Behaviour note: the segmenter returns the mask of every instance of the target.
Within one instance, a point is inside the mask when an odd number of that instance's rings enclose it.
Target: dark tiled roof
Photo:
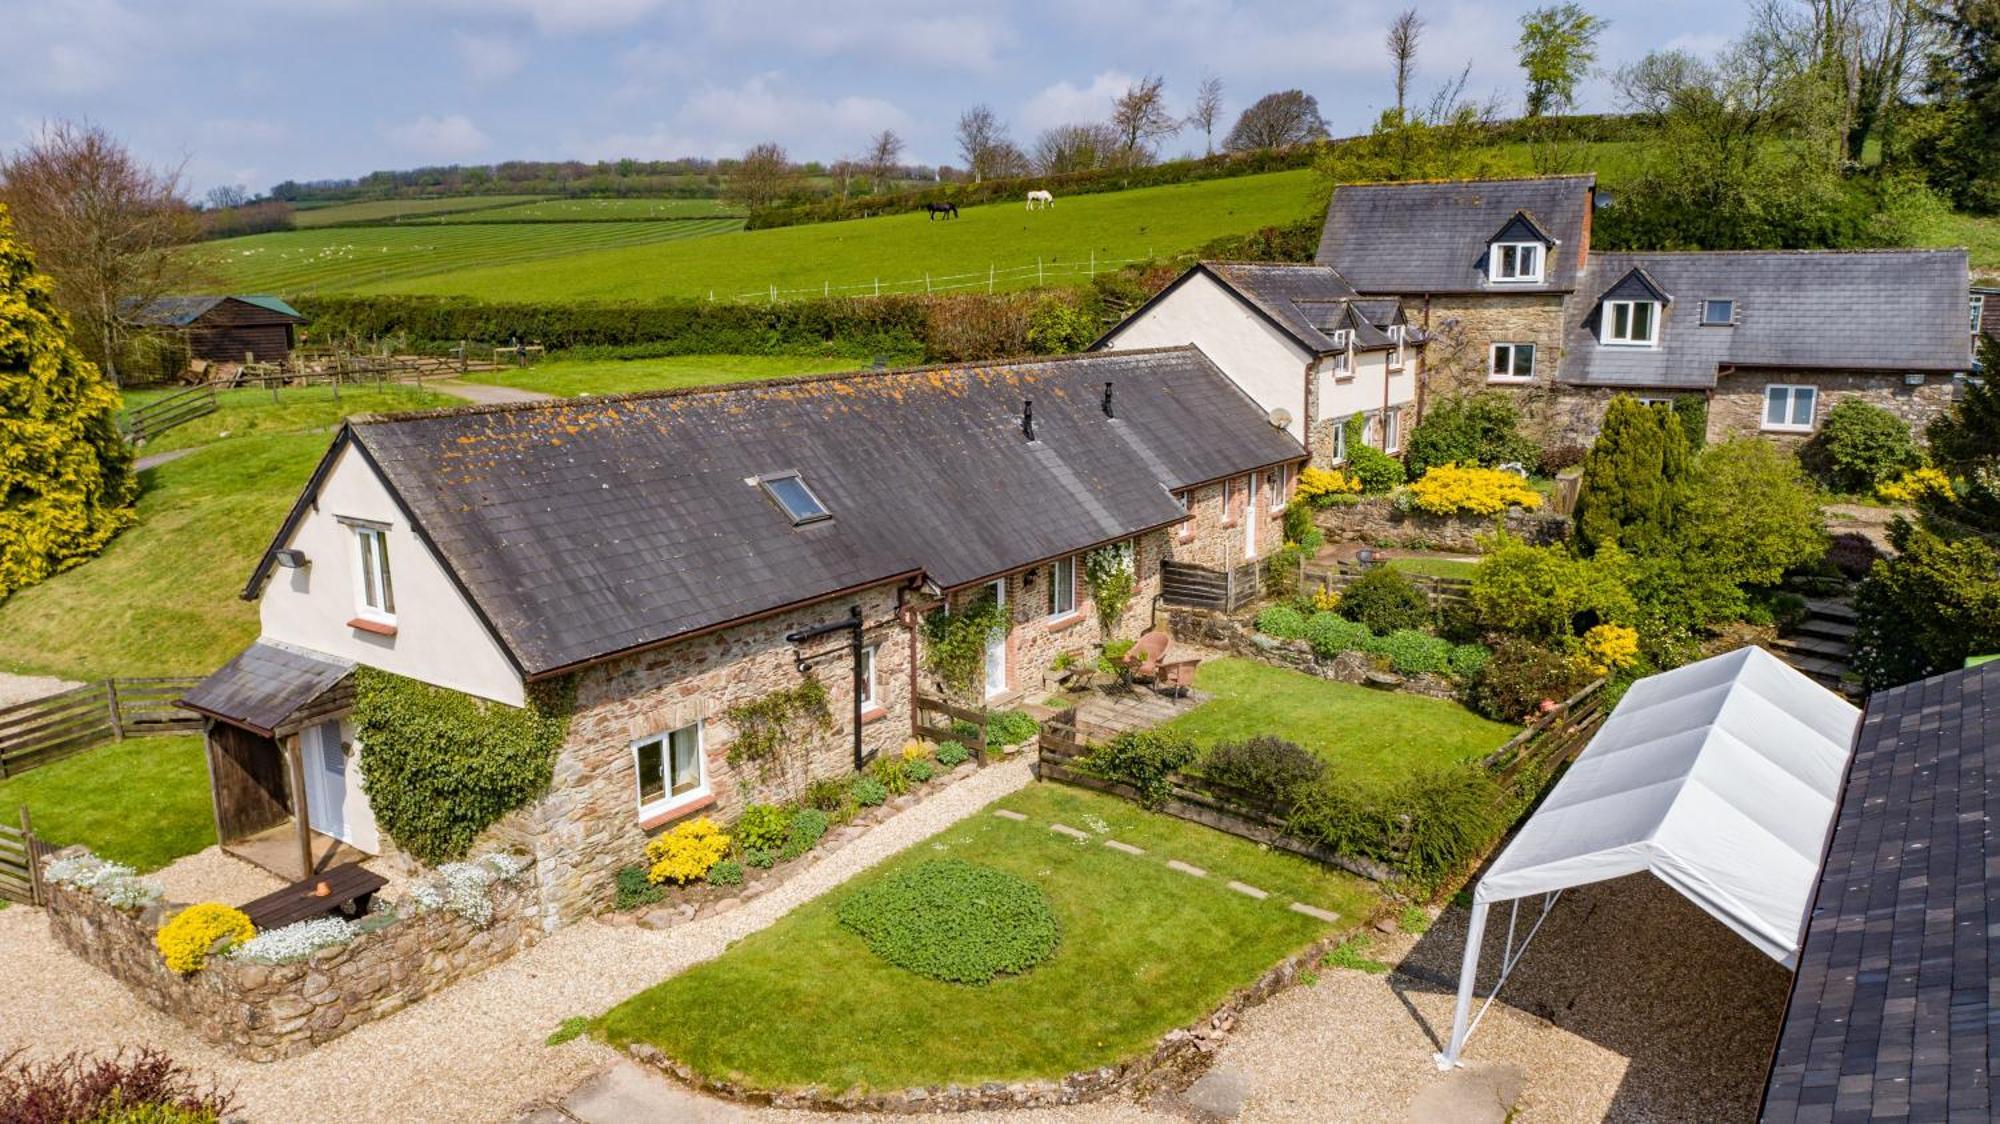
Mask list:
[[[1570,307],[1562,377],[1566,382],[1653,387],[1712,388],[1720,366],[1763,366],[1859,370],[1956,372],[1970,369],[1967,255],[1963,250],[1761,251],[1685,253],[1595,253]],[[1639,269],[1675,301],[1664,310],[1658,348],[1603,347],[1598,342],[1599,300]],[[1699,323],[1705,299],[1735,300],[1735,326],[1707,328]]]
[[[1594,175],[1529,179],[1341,186],[1333,193],[1316,261],[1333,267],[1362,293],[1541,292],[1569,290],[1576,283],[1578,257],[1585,250],[1585,231]],[[1484,275],[1488,243],[1504,228],[1513,227],[1517,211],[1556,246],[1548,254],[1549,268],[1544,285],[1487,285]]]
[[[355,423],[347,432],[381,472],[522,669],[534,675],[918,571],[948,588],[1178,521],[1184,513],[1167,491],[1298,458],[1304,452],[1196,348],[1112,351],[1051,360],[832,376],[707,390],[437,412]],[[751,478],[799,471],[833,518],[796,528]],[[1022,401],[1034,401],[1035,443],[1022,434]],[[1115,422],[1100,409],[1106,382],[1113,383]]]
[[[2000,805],[2000,663],[1942,675],[1870,696],[1808,926],[1765,1097],[1763,1119],[1774,1124],[1810,1121],[1890,1119],[1919,1121],[1984,1120],[2000,1117],[2000,1089],[1990,1080],[2000,1053],[1993,993],[2000,976],[2000,848],[1993,847],[1992,821]]]
[[[126,302],[123,311],[127,319],[135,323],[167,327],[185,327],[194,323],[225,301],[234,300],[301,321],[306,318],[278,297],[262,295],[237,295],[233,296],[166,296],[143,302]]]
[[[1627,272],[1601,294],[1594,294],[1596,300],[1621,300],[1671,302],[1672,296],[1653,279],[1644,268],[1635,267]],[[1586,298],[1594,295],[1586,293]]]
[[[1318,355],[1340,350],[1328,333],[1342,329],[1355,332],[1357,347],[1367,349],[1394,346],[1384,328],[1402,321],[1400,307],[1394,300],[1358,300],[1358,295],[1334,269],[1323,265],[1226,262],[1205,262],[1198,265],[1256,307],[1305,348]]]
[[[183,706],[269,735],[277,730],[291,715],[339,683],[354,669],[351,662],[259,640],[189,691],[179,700]]]
[[[1524,211],[1517,211],[1500,230],[1493,235],[1488,241],[1492,243],[1519,243],[1536,242],[1550,246],[1555,240],[1544,231]]]

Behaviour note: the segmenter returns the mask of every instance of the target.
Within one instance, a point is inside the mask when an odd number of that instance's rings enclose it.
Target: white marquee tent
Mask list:
[[[1470,1010],[1488,912],[1495,903],[1513,903],[1500,974],[1478,1015],[1482,1016],[1564,889],[1649,871],[1787,968],[1793,967],[1861,711],[1760,648],[1747,647],[1640,680],[1632,686],[1582,754],[1480,880],[1475,891],[1451,1037],[1440,1067],[1455,1065],[1478,1019]],[[1521,899],[1541,894],[1544,907],[1517,949],[1514,941]]]

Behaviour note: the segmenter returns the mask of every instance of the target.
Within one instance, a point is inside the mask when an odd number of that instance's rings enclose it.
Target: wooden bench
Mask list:
[[[357,863],[348,863],[300,881],[251,902],[241,908],[260,932],[311,919],[336,914],[352,918],[364,917],[374,893],[386,885],[387,879]],[[316,893],[322,883],[327,887],[327,894]]]

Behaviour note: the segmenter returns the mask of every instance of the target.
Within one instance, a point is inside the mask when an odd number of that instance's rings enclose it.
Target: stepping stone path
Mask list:
[[[1233,891],[1258,900],[1268,899],[1268,892],[1242,882],[1232,880],[1227,883],[1228,888]]]
[[[1330,923],[1338,920],[1338,914],[1333,912],[1325,910],[1297,901],[1290,903],[1288,908],[1295,912]]]
[[[1015,811],[1004,809],[998,809],[994,814],[999,817],[1019,822],[1027,820],[1028,817],[1024,814]]]
[[[1112,839],[1106,839],[1103,846],[1131,855],[1142,855],[1146,852],[1138,847]]]
[[[1201,868],[1176,860],[1169,860],[1165,863],[1168,868],[1197,878],[1206,877],[1207,871]]]
[[[1079,840],[1089,840],[1092,836],[1087,832],[1059,823],[1051,823],[1050,829],[1059,834]]]

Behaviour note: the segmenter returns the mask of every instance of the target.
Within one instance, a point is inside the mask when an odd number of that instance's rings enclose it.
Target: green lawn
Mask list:
[[[84,679],[125,676],[208,674],[250,642],[259,632],[256,606],[237,597],[253,566],[327,446],[327,433],[237,437],[143,473],[138,525],[119,535],[99,557],[0,602],[0,669]]]
[[[715,198],[621,198],[544,199],[507,207],[458,212],[438,217],[436,221],[447,223],[487,222],[542,222],[673,219],[727,217],[743,217],[744,208]]]
[[[1435,577],[1471,579],[1479,563],[1440,558],[1398,558],[1389,560],[1388,567],[1408,574]]]
[[[294,224],[301,229],[344,223],[363,222],[392,223],[403,219],[434,218],[447,214],[456,214],[535,203],[544,197],[531,195],[484,195],[405,199],[369,200],[294,210]]]
[[[1246,659],[1231,657],[1203,662],[1197,673],[1196,687],[1216,697],[1160,728],[1188,735],[1204,746],[1266,733],[1289,739],[1321,755],[1343,773],[1365,781],[1384,782],[1395,779],[1414,766],[1469,761],[1491,752],[1519,732],[1518,728],[1486,720],[1458,703],[1340,683]]]
[[[336,398],[333,386],[278,388],[275,399],[271,390],[241,389],[218,391],[218,411],[174,428],[148,441],[140,450],[142,455],[205,444],[222,439],[330,429],[345,417],[358,413],[385,413],[459,405],[461,400],[411,386],[390,384],[385,386],[351,385],[340,387]],[[127,408],[142,405],[168,391],[127,392]]]
[[[467,381],[495,384],[563,396],[625,393],[771,379],[795,375],[857,370],[867,365],[865,361],[840,357],[739,355],[691,355],[629,360],[556,360],[521,369],[471,375]]]
[[[1300,899],[1340,912],[1343,926],[1362,923],[1380,902],[1366,882],[1198,826],[1145,812],[1123,801],[1053,784],[1038,784],[995,803],[1030,817],[1017,823],[982,812],[883,863],[732,947],[728,952],[629,999],[604,1016],[601,1029],[615,1045],[644,1040],[711,1076],[731,1076],[769,1089],[816,1085],[823,1092],[1056,1076],[1133,1057],[1169,1030],[1192,1021],[1278,961],[1327,931],[1327,926],[1285,908]],[[945,854],[987,865],[1035,882],[1049,895],[1062,927],[1062,943],[1052,958],[1025,974],[977,987],[934,982],[881,961],[835,919],[842,898],[888,874]],[[1130,842],[1148,851],[1135,857],[1052,833],[1051,820]],[[1163,866],[1170,856],[1208,869],[1210,876],[1198,880]],[[1227,890],[1231,878],[1272,892],[1261,902]]]
[[[1971,269],[1975,277],[2000,275],[2000,217],[1951,213],[1940,218],[1920,239],[1922,245],[1936,247],[1964,247],[1968,249]]]
[[[83,843],[100,855],[146,871],[214,844],[214,822],[202,741],[198,734],[133,738],[103,746],[0,781],[0,819],[15,823],[20,805],[28,806],[37,835],[59,845]]]
[[[670,297],[748,298],[776,286],[798,297],[830,286],[862,286],[845,292],[871,292],[878,277],[885,291],[923,292],[927,272],[935,285],[983,291],[989,266],[1000,269],[995,288],[1033,287],[1039,258],[1049,283],[1084,283],[1093,253],[1099,264],[1185,252],[1215,238],[1297,220],[1318,208],[1322,196],[1310,170],[1294,171],[1060,199],[1055,208],[1030,213],[1014,202],[964,208],[960,220],[929,222],[921,213],[669,240],[702,222],[493,224],[301,231],[258,235],[210,244],[214,263],[230,288],[291,294],[344,291],[457,295],[496,300],[640,300]]]

